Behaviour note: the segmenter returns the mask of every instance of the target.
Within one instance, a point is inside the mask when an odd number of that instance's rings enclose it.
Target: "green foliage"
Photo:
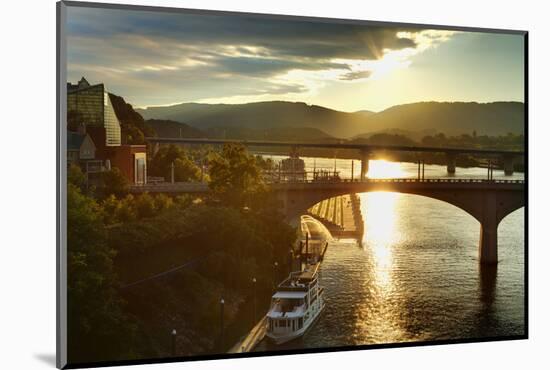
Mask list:
[[[117,283],[112,260],[115,252],[106,244],[106,234],[102,218],[102,213],[97,203],[92,199],[82,194],[76,186],[70,183],[68,187],[67,228],[67,241],[68,245],[67,256],[68,312],[68,354],[70,362],[78,362],[123,359],[126,352],[126,348],[130,348],[136,328],[122,311],[123,303],[116,290]]]
[[[198,138],[205,137],[205,133],[199,129],[188,125],[184,123],[170,120],[148,119],[146,122],[146,124],[154,129],[159,137],[189,138]]]
[[[174,160],[174,173],[175,181],[178,182],[191,181],[195,181],[200,179],[200,169],[187,157],[181,157]]]
[[[217,350],[216,343],[218,332],[219,300],[222,295],[226,298],[227,324],[234,323],[242,307],[251,307],[251,279],[255,276],[260,304],[268,304],[274,278],[273,264],[277,260],[281,272],[286,271],[288,252],[297,236],[295,230],[283,221],[273,197],[267,190],[261,178],[261,168],[269,168],[270,162],[248,154],[241,146],[226,146],[221,153],[211,156],[210,168],[214,184],[216,202],[210,202],[188,195],[174,197],[148,194],[133,195],[114,190],[119,188],[116,173],[110,181],[105,181],[99,202],[82,194],[76,185],[71,184],[69,207],[69,238],[71,291],[69,295],[72,337],[76,339],[71,358],[75,361],[104,359],[156,357],[170,355],[167,335],[174,327],[178,332],[178,354],[210,353]],[[157,159],[161,163],[192,161],[188,153],[176,147],[166,147]],[[187,267],[162,277],[149,280],[134,286],[127,285],[183,265]],[[79,172],[75,170],[71,181],[78,184]]]
[[[255,157],[249,154],[244,146],[239,144],[225,144],[220,154],[213,151],[209,157],[209,171],[210,181],[209,185],[213,193],[213,197],[222,202],[222,204],[240,208],[250,205],[250,201],[254,195],[261,192],[265,192],[266,187],[261,175],[261,170]]]
[[[168,209],[172,208],[174,206],[174,202],[172,198],[166,195],[161,193],[162,194],[157,194],[154,199],[154,207],[157,212],[161,212]]]
[[[271,292],[274,275],[273,263],[277,260],[282,271],[286,271],[288,251],[295,238],[295,230],[279,219],[271,220],[267,223],[255,214],[228,207],[215,206],[199,203],[183,208],[177,205],[150,218],[115,225],[109,229],[109,244],[117,250],[116,265],[123,281],[130,283],[188,263],[188,267],[160,279],[154,279],[133,287],[127,297],[130,311],[147,322],[148,330],[146,335],[154,341],[162,341],[167,332],[173,328],[166,327],[165,317],[176,318],[172,325],[184,336],[187,344],[181,351],[197,354],[217,350],[214,346],[218,332],[219,298],[223,295],[226,299],[228,306],[240,304],[251,299],[251,277],[257,278],[259,304],[267,304]],[[167,354],[168,347],[160,347],[160,353]],[[230,309],[236,312],[237,307]]]
[[[161,176],[165,178],[165,181],[171,181],[171,167],[174,163],[174,180],[177,182],[196,181],[200,179],[201,175],[201,170],[193,161],[187,152],[179,146],[171,145],[169,146],[162,146],[152,159],[148,169],[150,174],[153,176]]]
[[[86,187],[86,176],[82,171],[80,167],[74,164],[71,164],[68,170],[67,174],[68,184],[71,184],[83,191]]]
[[[115,113],[121,124],[122,134],[125,143],[130,144],[145,144],[144,136],[155,136],[155,132],[153,128],[148,125],[140,114],[136,112],[130,104],[126,103],[122,97],[113,94],[109,94]]]
[[[133,195],[129,194],[120,201],[119,205],[115,214],[117,221],[122,222],[128,222],[133,221],[137,219],[137,213],[135,208],[134,197]]]
[[[196,199],[192,196],[188,194],[183,194],[185,195],[179,195],[174,198],[174,204],[180,208],[186,208],[190,206]]]
[[[263,171],[265,171],[274,170],[275,166],[275,162],[270,158],[264,158],[264,157],[260,155],[255,155],[256,165]]]
[[[151,217],[155,214],[156,210],[155,202],[152,196],[146,193],[137,197],[135,201],[135,207],[137,214],[139,218],[144,218]]]
[[[425,146],[440,147],[476,148],[484,149],[513,150],[519,151],[524,150],[524,135],[509,133],[507,135],[495,136],[479,135],[474,129],[472,135],[464,134],[457,136],[447,136],[442,133],[432,136],[425,136],[420,143]]]
[[[110,171],[106,171],[101,173],[101,179],[100,184],[98,187],[98,194],[104,198],[110,195],[114,195],[118,197],[122,196],[128,192],[129,183],[127,179],[117,167],[113,167]]]
[[[169,209],[176,205],[180,205],[179,201],[175,201],[167,195],[161,194],[157,194],[153,196],[147,193],[135,196],[130,193],[123,198],[117,199],[114,195],[110,195],[101,202],[101,206],[103,210],[105,223],[109,225],[134,221],[140,219],[153,217],[159,213]],[[183,202],[183,198],[180,200]]]

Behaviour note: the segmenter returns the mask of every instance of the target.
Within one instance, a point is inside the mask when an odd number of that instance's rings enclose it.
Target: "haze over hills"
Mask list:
[[[281,127],[267,128],[231,127],[211,127],[200,129],[196,128],[184,123],[168,120],[149,119],[146,122],[156,133],[158,137],[171,137],[176,138],[180,137],[191,138],[209,138],[224,139],[247,140],[267,140],[290,141],[302,140],[321,141],[334,140],[334,138],[320,130],[306,127],[296,128]]]
[[[154,107],[136,110],[146,119],[152,118],[173,120],[186,123],[192,126],[203,129],[212,128],[250,128],[254,129],[279,128],[315,128],[335,137],[349,137],[360,132],[363,121],[363,116],[359,114],[341,112],[318,106],[311,106],[304,103],[297,103],[277,101],[267,102],[241,104],[210,104],[186,103],[164,107]]]
[[[136,110],[146,119],[152,118],[182,122],[203,130],[215,128],[231,131],[237,128],[258,129],[313,128],[334,137],[347,138],[380,132],[441,132],[447,135],[471,134],[475,130],[478,135],[505,135],[510,132],[517,134],[524,134],[524,104],[519,102],[470,103],[458,102],[423,102],[394,106],[378,113],[362,111],[352,113],[342,112],[315,105],[278,101],[242,104],[209,104],[187,103],[163,107],[153,107]]]
[[[367,123],[370,131],[386,130],[390,128],[409,131],[434,130],[449,135],[459,135],[465,133],[471,134],[475,130],[478,135],[505,135],[510,132],[516,134],[524,134],[524,104],[519,102],[499,102],[487,103],[465,102],[421,102],[395,106],[370,116]]]
[[[205,133],[197,128],[190,126],[184,123],[170,120],[158,119],[150,119],[145,121],[148,125],[155,130],[156,136],[161,137],[173,137],[200,138],[205,137]]]

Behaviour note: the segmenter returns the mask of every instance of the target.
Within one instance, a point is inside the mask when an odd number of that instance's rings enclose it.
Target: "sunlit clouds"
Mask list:
[[[93,83],[102,82],[113,92],[123,96],[135,106],[167,105],[181,102],[238,103],[268,100],[302,101],[345,111],[359,109],[376,108],[358,98],[348,100],[342,90],[355,91],[358,87],[363,91],[377,81],[387,82],[399,72],[413,68],[418,56],[453,40],[457,32],[409,27],[347,24],[291,20],[244,16],[177,14],[161,12],[82,8],[68,8],[68,79],[73,82],[84,76]],[[416,91],[410,91],[412,101]],[[387,105],[393,99],[387,97]]]

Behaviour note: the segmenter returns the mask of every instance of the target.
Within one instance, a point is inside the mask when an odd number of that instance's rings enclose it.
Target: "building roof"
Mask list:
[[[294,299],[304,298],[307,294],[307,292],[287,291],[278,291],[271,297],[276,298],[296,298]]]
[[[86,134],[80,134],[76,132],[68,131],[67,132],[67,150],[80,150],[80,148],[86,136]]]
[[[81,80],[74,84],[67,82],[67,93],[69,94],[79,92],[86,90],[90,88],[94,88],[100,86],[104,89],[105,89],[104,85],[103,83],[99,83],[94,85],[92,85],[83,77],[82,76]]]

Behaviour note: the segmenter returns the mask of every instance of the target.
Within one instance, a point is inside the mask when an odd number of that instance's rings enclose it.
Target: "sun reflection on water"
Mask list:
[[[361,201],[362,212],[364,219],[364,227],[363,246],[371,251],[374,260],[375,276],[379,288],[383,291],[391,285],[391,272],[393,265],[393,246],[400,238],[399,231],[396,226],[397,217],[396,210],[396,204],[398,200],[399,194],[388,192],[370,192],[372,193],[362,194]],[[404,172],[399,163],[382,160],[370,160],[368,176],[374,178],[379,178],[398,177],[403,176]]]
[[[367,257],[367,264],[364,268],[370,277],[368,285],[363,288],[369,291],[361,307],[356,324],[356,329],[359,333],[367,331],[380,342],[389,342],[401,340],[403,332],[400,322],[399,317],[401,311],[400,304],[396,299],[395,293],[398,289],[399,281],[396,274],[395,257],[395,248],[402,238],[398,221],[398,209],[400,194],[389,192],[371,192],[360,194],[362,215],[364,220],[364,233],[362,245]],[[404,172],[400,164],[383,160],[371,160],[368,174],[369,178],[385,178],[402,177]]]
[[[362,195],[362,212],[365,219],[365,230],[363,240],[363,244],[364,248],[372,252],[375,271],[374,274],[378,285],[381,289],[388,286],[391,282],[391,271],[393,264],[393,246],[400,238],[399,232],[396,227],[396,222],[397,216],[395,211],[398,194],[387,192],[373,192]]]
[[[395,178],[404,177],[406,174],[401,165],[401,163],[388,161],[383,159],[379,159],[375,160],[369,160],[369,169],[367,173],[367,177],[375,179],[388,178]]]

